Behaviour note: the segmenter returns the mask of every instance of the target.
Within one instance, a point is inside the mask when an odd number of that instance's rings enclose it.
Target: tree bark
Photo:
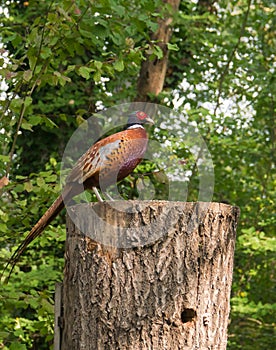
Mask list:
[[[171,36],[172,30],[171,26],[173,13],[177,11],[179,6],[180,0],[163,0],[164,5],[170,5],[172,13],[168,14],[158,22],[159,26],[157,31],[151,35],[151,42],[159,46],[163,53],[163,57],[159,59],[156,57],[155,59],[151,59],[149,54],[146,55],[146,59],[142,63],[138,80],[136,101],[142,102],[151,101],[149,94],[156,96],[162,91],[166,74],[168,61],[169,51],[167,45],[169,42]]]
[[[62,321],[63,326],[61,350],[86,350],[107,349],[118,350],[201,349],[226,349],[230,292],[231,288],[235,237],[239,209],[226,204],[212,203],[192,203],[157,201],[120,201],[112,203],[112,208],[108,202],[78,205],[73,207],[74,221],[68,216],[67,227],[66,258],[62,297],[63,310]],[[87,236],[99,238],[99,232],[104,233],[115,247],[109,248]],[[134,248],[115,248],[129,242],[134,242]],[[82,222],[86,222],[83,234],[78,228]],[[91,210],[95,212],[97,216],[91,216]]]

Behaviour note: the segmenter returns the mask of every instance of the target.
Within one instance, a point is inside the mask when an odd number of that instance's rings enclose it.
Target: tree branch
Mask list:
[[[157,31],[151,35],[151,43],[155,43],[159,47],[162,52],[162,57],[158,58],[152,59],[150,54],[146,54],[146,60],[142,63],[138,80],[136,101],[149,101],[150,99],[149,95],[158,96],[162,90],[164,84],[167,68],[169,52],[167,45],[171,37],[172,30],[171,28],[172,18],[172,14],[177,11],[179,6],[180,0],[165,0],[164,3],[166,5],[170,5],[172,9],[172,13],[171,13],[166,17],[159,20],[159,26]]]

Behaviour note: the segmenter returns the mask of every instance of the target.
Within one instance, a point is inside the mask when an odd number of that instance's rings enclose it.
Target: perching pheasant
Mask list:
[[[66,183],[61,194],[35,225],[7,263],[6,268],[11,265],[10,274],[15,265],[26,248],[35,238],[39,236],[70,200],[75,196],[87,189],[92,189],[96,195],[99,201],[103,201],[99,193],[98,188],[104,193],[107,187],[121,180],[129,175],[136,167],[140,163],[147,148],[148,138],[147,134],[143,126],[146,123],[153,124],[153,120],[145,113],[141,111],[137,111],[130,114],[128,120],[125,130],[109,136],[95,143],[77,162],[66,179]]]

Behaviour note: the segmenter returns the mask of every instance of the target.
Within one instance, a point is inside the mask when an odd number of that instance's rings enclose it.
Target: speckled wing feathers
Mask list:
[[[68,183],[72,183],[85,184],[86,181],[90,181],[87,187],[103,185],[100,187],[105,187],[128,175],[137,165],[142,159],[147,146],[147,136],[144,129],[139,128],[139,129],[126,130],[110,136],[104,139],[99,141],[90,148],[79,160],[70,173],[66,181]]]

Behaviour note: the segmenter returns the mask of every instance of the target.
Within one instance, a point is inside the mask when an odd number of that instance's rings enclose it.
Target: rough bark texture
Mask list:
[[[67,229],[66,260],[62,299],[63,309],[62,349],[102,350],[106,349],[121,350],[204,349],[226,349],[228,316],[233,264],[236,225],[239,213],[238,208],[218,203],[192,203],[157,201],[118,201],[111,208],[108,203],[94,203],[75,206],[74,213],[78,215],[73,222],[68,216]],[[107,248],[81,233],[76,225],[83,221],[87,222],[86,233],[97,236],[97,230],[103,232],[105,219],[108,224],[105,232],[108,237],[112,237],[115,245],[131,240],[137,244],[136,248]],[[102,220],[91,217],[91,207]],[[154,240],[143,247],[138,245]],[[137,235],[133,235],[136,229]]]
[[[146,60],[142,62],[140,73],[137,86],[137,94],[136,101],[149,101],[149,94],[156,96],[162,91],[166,74],[167,68],[168,59],[169,51],[167,45],[170,39],[172,30],[171,26],[172,20],[172,14],[173,13],[176,12],[179,6],[180,0],[164,0],[164,5],[168,5],[171,7],[172,13],[167,15],[163,18],[159,20],[159,26],[157,31],[151,35],[151,41],[160,47],[163,53],[163,57],[161,59],[155,58],[157,59],[152,60],[149,55],[146,56]]]

